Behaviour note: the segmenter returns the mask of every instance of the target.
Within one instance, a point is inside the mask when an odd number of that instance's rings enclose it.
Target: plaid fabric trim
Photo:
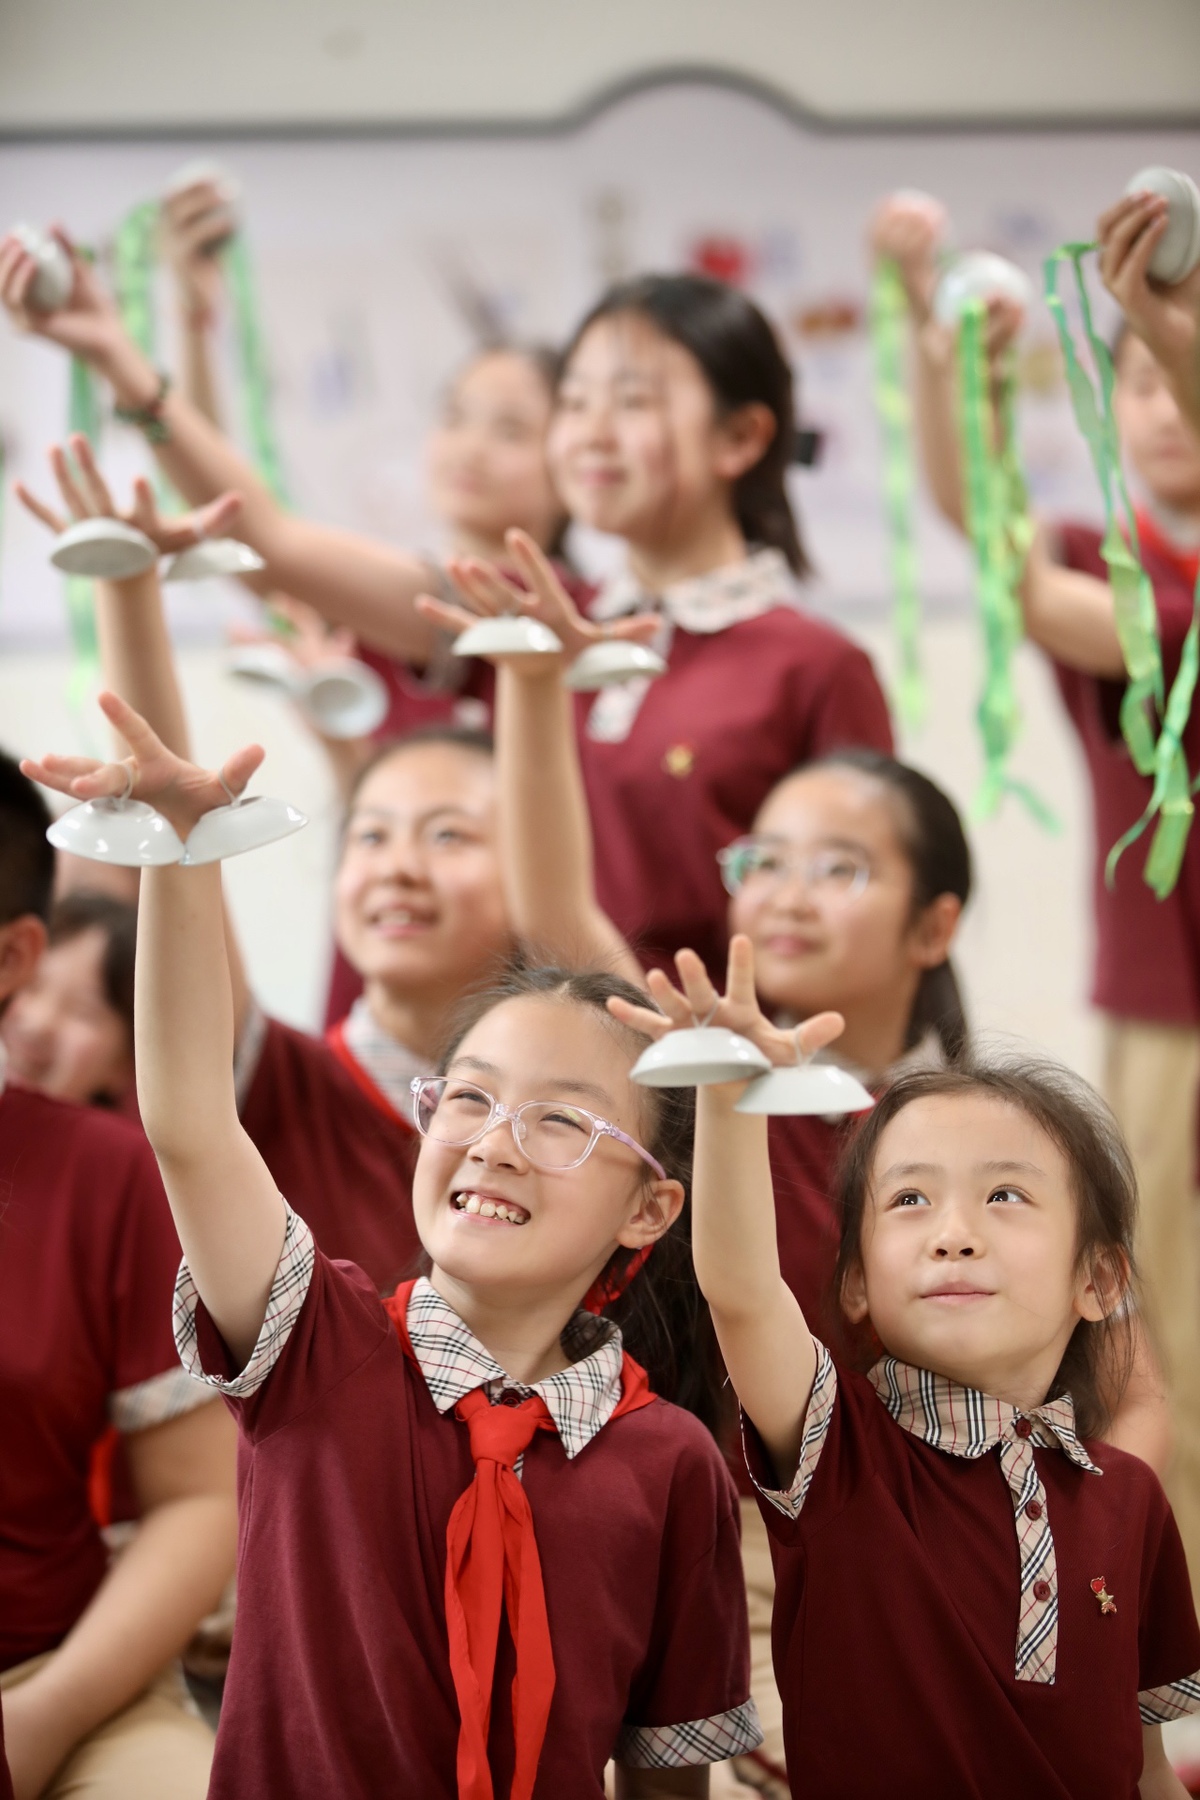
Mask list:
[[[403,1118],[413,1121],[413,1097],[410,1083],[415,1076],[427,1076],[433,1073],[433,1066],[380,1028],[370,1014],[365,998],[360,996],[354,1003],[344,1023],[344,1042],[369,1076]]]
[[[108,1409],[111,1422],[121,1433],[132,1433],[164,1423],[211,1401],[213,1393],[202,1383],[181,1369],[169,1369],[145,1381],[114,1392],[109,1398]]]
[[[561,1338],[565,1353],[577,1358],[567,1369],[532,1386],[513,1382],[426,1277],[415,1283],[406,1320],[414,1351],[437,1410],[444,1414],[473,1389],[485,1386],[493,1403],[505,1389],[525,1397],[540,1395],[551,1413],[568,1459],[580,1453],[611,1417],[620,1398],[623,1352],[620,1332],[613,1323],[581,1311],[570,1321]]]
[[[199,1295],[185,1259],[181,1264],[175,1287],[173,1320],[176,1347],[185,1370],[210,1389],[232,1398],[248,1398],[263,1385],[283,1350],[306,1297],[315,1264],[315,1246],[311,1232],[303,1220],[284,1202],[287,1218],[284,1242],[259,1336],[244,1369],[231,1380],[208,1374],[203,1368],[199,1352],[196,1318]]]
[[[784,1490],[770,1490],[755,1481],[755,1486],[772,1505],[789,1518],[797,1517],[803,1506],[828,1435],[837,1389],[836,1372],[828,1350],[818,1340],[813,1339],[818,1354],[817,1371],[805,1415],[805,1423],[796,1473],[790,1486]]]
[[[1103,1473],[1088,1456],[1076,1434],[1074,1408],[1069,1395],[1024,1412],[996,1398],[965,1387],[935,1373],[885,1358],[871,1371],[870,1379],[893,1420],[907,1431],[945,1453],[974,1460],[996,1449],[1012,1499],[1020,1562],[1020,1604],[1015,1659],[1016,1679],[1047,1685],[1055,1681],[1058,1631],[1058,1598],[1056,1556],[1045,1490],[1037,1470],[1034,1447],[1058,1448],[1079,1468],[1096,1475]]]
[[[1140,1692],[1138,1696],[1139,1708],[1142,1720],[1146,1724],[1166,1723],[1192,1713],[1200,1711],[1200,1670],[1197,1673],[1169,1684]]]
[[[625,1766],[644,1768],[668,1768],[697,1766],[717,1763],[756,1749],[764,1740],[755,1703],[752,1697],[739,1706],[707,1718],[673,1725],[649,1727],[622,1726],[615,1752],[615,1760]]]

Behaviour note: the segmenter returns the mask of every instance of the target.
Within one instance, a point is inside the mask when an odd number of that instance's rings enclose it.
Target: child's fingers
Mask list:
[[[810,1055],[834,1041],[843,1033],[845,1022],[843,1016],[837,1012],[827,1011],[813,1016],[798,1027],[795,1034],[797,1045],[802,1055]]]
[[[653,969],[648,972],[647,980],[652,996],[674,1026],[689,1026],[693,1020],[693,1010],[684,994],[677,990],[662,970]]]
[[[255,772],[263,763],[266,753],[264,748],[258,745],[248,745],[237,751],[221,766],[220,777],[235,795],[240,795]]]
[[[91,511],[76,480],[63,446],[55,445],[50,449],[50,461],[63,499],[74,519],[79,520],[91,516]]]
[[[663,1037],[674,1028],[671,1020],[648,1008],[636,1005],[613,995],[606,1003],[611,1014],[623,1024],[654,1039]]]
[[[125,740],[140,763],[145,764],[154,759],[168,754],[164,745],[145,719],[117,694],[105,690],[98,697],[98,702],[104,715]]]
[[[530,594],[512,583],[492,565],[477,559],[456,559],[453,565],[456,580],[460,570],[470,583],[470,593],[493,613],[502,613],[527,609],[531,603]]]
[[[57,536],[66,528],[66,520],[38,499],[20,482],[14,482],[13,490],[24,507]]]
[[[720,998],[701,959],[695,952],[685,948],[676,953],[675,962],[689,1007],[697,1020],[701,1020],[713,1011]]]
[[[1146,221],[1157,213],[1167,217],[1168,203],[1164,197],[1147,191],[1125,196],[1102,214],[1097,223],[1097,236],[1102,245],[1106,244],[1114,234],[1121,233],[1131,239]]]
[[[1155,243],[1165,229],[1168,215],[1165,202],[1154,197],[1157,204],[1137,206],[1114,222],[1101,241],[1100,263],[1102,274],[1106,277],[1119,272],[1142,233],[1156,227]]]
[[[514,527],[506,533],[505,542],[530,580],[533,591],[541,601],[555,612],[578,618],[577,610],[562,584],[550,560],[528,533]]]
[[[478,614],[428,594],[417,595],[415,606],[421,614],[436,624],[456,634],[466,630],[478,621]]]
[[[730,939],[727,966],[726,1002],[732,1005],[757,1011],[758,1007],[755,985],[753,944],[745,934],[737,934]]]
[[[615,640],[619,639],[645,643],[653,639],[660,630],[661,622],[657,615],[650,613],[642,613],[614,621],[602,630],[581,620],[579,629],[600,640],[607,639]]]
[[[79,475],[79,480],[92,512],[101,516],[113,516],[116,510],[110,492],[99,471],[88,439],[81,432],[70,436],[69,444]]]
[[[48,752],[42,759],[24,758],[19,765],[23,773],[39,784],[55,791],[69,794],[73,792],[73,782],[81,777],[89,775],[107,766],[94,759],[72,756],[61,756]]]
[[[477,616],[494,616],[507,610],[506,595],[496,595],[484,577],[484,566],[464,559],[447,559],[446,571],[452,583],[471,604]]]

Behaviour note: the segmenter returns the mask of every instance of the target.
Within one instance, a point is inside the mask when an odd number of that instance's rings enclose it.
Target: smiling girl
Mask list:
[[[696,1269],[745,1418],[746,1451],[776,1555],[774,1642],[789,1764],[816,1800],[886,1789],[904,1800],[938,1789],[998,1800],[1015,1792],[1046,1799],[1183,1795],[1162,1751],[1161,1722],[1200,1709],[1200,1641],[1180,1538],[1158,1480],[1145,1464],[1096,1438],[1131,1357],[1135,1178],[1113,1120],[1087,1088],[1064,1070],[1025,1060],[910,1073],[891,1084],[854,1139],[843,1170],[839,1299],[863,1354],[836,1357],[816,1338],[780,1268],[764,1120],[734,1110],[741,1087],[705,1087],[698,1096],[693,1238]],[[680,953],[681,991],[656,972],[651,987],[675,1025],[705,1015],[751,1037],[776,1064],[792,1060],[793,1044],[758,1009],[751,944],[733,938],[726,998],[720,1001],[697,956]],[[660,1014],[614,999],[614,1015],[656,1037],[671,1028]],[[841,1021],[827,1014],[807,1030],[833,1035]]]
[[[686,1203],[687,1160],[675,1102],[642,1095],[628,1075],[645,1037],[616,1025],[603,1004],[623,986],[542,972],[477,1001],[438,1074],[414,1085],[422,1142],[412,1202],[431,1273],[382,1302],[358,1268],[326,1259],[284,1199],[238,1120],[231,1076],[233,1025],[217,869],[146,871],[139,924],[137,1046],[142,1119],[161,1166],[185,1253],[176,1305],[184,1359],[232,1401],[246,1444],[239,1574],[241,1607],[211,1793],[298,1796],[458,1793],[462,1800],[602,1795],[604,1763],[616,1757],[620,1795],[705,1794],[708,1765],[757,1742],[748,1678],[735,1497],[713,1440],[697,1420],[653,1396],[612,1325],[579,1308],[598,1282],[619,1274],[667,1235]],[[133,789],[185,832],[224,797],[219,778],[173,757],[131,709],[105,695],[103,709],[134,751],[125,766],[49,757],[31,775],[80,796]],[[255,748],[231,757],[222,774],[237,792],[262,758]]]

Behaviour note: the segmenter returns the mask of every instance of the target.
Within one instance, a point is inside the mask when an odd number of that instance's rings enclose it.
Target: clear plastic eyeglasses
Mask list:
[[[845,902],[858,897],[866,888],[871,878],[871,866],[862,854],[848,848],[832,846],[811,851],[802,851],[781,838],[748,836],[739,839],[718,853],[723,883],[730,896],[737,895],[748,881],[757,879],[777,883],[796,876],[815,894],[829,901]]]
[[[551,1172],[577,1167],[589,1156],[599,1136],[611,1137],[635,1151],[665,1181],[665,1169],[644,1147],[609,1122],[567,1102],[531,1101],[510,1109],[477,1085],[450,1077],[427,1078],[415,1077],[411,1082],[416,1126],[423,1136],[447,1145],[466,1146],[479,1140],[500,1121],[508,1121],[518,1148],[534,1167]]]

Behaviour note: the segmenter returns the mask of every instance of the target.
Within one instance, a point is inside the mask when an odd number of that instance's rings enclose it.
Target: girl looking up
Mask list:
[[[601,856],[597,869],[602,902],[626,938],[660,962],[681,942],[694,943],[718,968],[724,948],[724,898],[712,859],[717,849],[746,828],[773,781],[799,763],[843,744],[892,747],[886,704],[868,657],[837,630],[800,609],[796,579],[807,567],[785,488],[795,434],[791,371],[765,318],[744,295],[706,277],[646,277],[612,290],[586,318],[568,352],[546,449],[551,474],[574,518],[625,539],[627,572],[595,599],[593,613],[608,635],[657,635],[668,672],[649,687],[630,682],[581,704],[579,718],[588,794]],[[68,307],[47,316],[24,305],[35,265],[15,239],[0,246],[0,294],[19,328],[46,335],[85,358],[110,382],[121,405],[145,426],[164,470],[194,503],[235,487],[249,496],[242,532],[267,560],[269,578],[386,653],[428,668],[444,645],[434,624],[413,602],[429,582],[427,565],[387,547],[282,514],[231,446],[152,369],[128,339],[92,271],[76,259],[76,287]]]
[[[603,1006],[624,984],[544,972],[516,979],[474,1004],[437,1074],[413,1086],[422,1141],[413,1204],[431,1272],[382,1302],[358,1269],[326,1259],[286,1202],[238,1120],[231,1074],[233,1021],[217,869],[146,871],[139,920],[137,1046],[141,1115],[162,1170],[186,1255],[177,1296],[185,1361],[230,1399],[245,1438],[239,1620],[210,1793],[275,1796],[412,1794],[602,1796],[604,1763],[615,1755],[620,1795],[705,1794],[708,1763],[754,1745],[734,1498],[719,1452],[699,1422],[653,1396],[613,1326],[579,1310],[585,1297],[650,1254],[636,1281],[654,1281],[655,1250],[687,1203],[686,1110],[678,1097],[644,1095],[628,1078],[646,1035],[619,1027]],[[79,796],[133,789],[185,832],[224,797],[220,779],[171,755],[138,716],[110,694],[101,704],[134,753],[124,766],[50,757],[31,774]],[[252,748],[228,760],[222,778],[239,792],[262,757]]]
[[[926,1795],[932,1768],[942,1789],[981,1796],[1183,1796],[1163,1753],[1160,1723],[1200,1708],[1200,1641],[1179,1534],[1157,1479],[1143,1462],[1097,1440],[1129,1359],[1136,1181],[1113,1120],[1084,1086],[1063,1069],[1023,1061],[915,1072],[894,1081],[852,1141],[842,1176],[838,1297],[863,1356],[833,1354],[814,1334],[779,1265],[765,1122],[733,1110],[742,1086],[703,1088],[698,1095],[693,1235],[696,1269],[745,1418],[746,1452],[776,1554],[775,1650],[789,1764],[815,1798],[867,1794],[883,1780],[896,1796]],[[651,988],[674,1024],[705,1016],[751,1037],[775,1063],[792,1060],[794,1045],[759,1010],[750,942],[734,937],[725,999],[719,999],[697,956],[680,953],[681,990],[655,972]],[[671,1028],[657,1011],[612,1001],[621,1021],[658,1035]],[[838,1030],[835,1014],[807,1025],[807,1043]]]

